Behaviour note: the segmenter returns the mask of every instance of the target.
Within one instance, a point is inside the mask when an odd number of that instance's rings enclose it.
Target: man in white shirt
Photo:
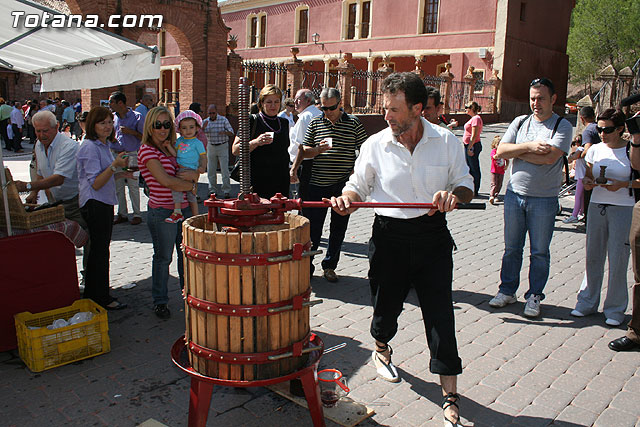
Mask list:
[[[457,351],[452,299],[453,241],[446,225],[445,213],[453,210],[458,202],[468,203],[473,197],[473,184],[460,143],[451,132],[431,124],[420,115],[427,102],[427,92],[421,79],[413,73],[394,73],[385,79],[381,87],[386,120],[389,127],[369,138],[362,146],[352,174],[341,195],[330,199],[335,212],[345,215],[354,211],[350,204],[370,197],[373,202],[431,202],[438,207],[430,210],[398,209],[375,209],[376,215],[369,247],[370,270],[369,275],[374,312],[370,331],[376,344],[372,359],[380,377],[391,382],[400,381],[397,371],[391,360],[391,349],[388,343],[396,333],[404,301],[411,287],[415,288],[421,307],[431,356],[430,371],[440,376],[444,399],[443,406],[446,425],[458,426],[459,414],[456,376],[462,372],[462,364]]]
[[[307,129],[312,119],[323,114],[315,104],[316,99],[312,91],[308,89],[300,89],[296,94],[294,101],[296,109],[299,113],[297,122],[290,131],[290,143],[289,152],[291,160],[293,164],[290,170],[290,182],[294,184],[299,182],[299,195],[302,199],[306,198],[313,163],[313,159],[304,159],[303,154],[303,150],[298,149],[302,146]],[[302,170],[298,170],[302,164]]]
[[[48,190],[54,200],[48,202],[61,202],[65,209],[65,217],[77,222],[86,230],[86,224],[81,215],[78,200],[79,184],[76,165],[76,154],[79,144],[58,131],[58,123],[53,112],[45,110],[37,113],[31,118],[38,140],[34,148],[37,166],[37,178],[31,182],[14,181],[19,192],[30,191],[30,195],[25,199],[29,203],[36,203],[39,190]]]
[[[19,153],[24,152],[21,145],[22,137],[23,137],[22,130],[24,126],[24,114],[21,108],[20,102],[16,101],[11,112],[10,118],[12,127],[13,135],[13,145],[12,147],[15,152]]]

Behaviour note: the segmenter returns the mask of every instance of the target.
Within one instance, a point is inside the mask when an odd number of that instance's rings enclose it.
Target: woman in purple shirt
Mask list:
[[[91,109],[86,119],[86,137],[77,152],[77,165],[79,184],[79,203],[82,215],[88,226],[90,244],[85,272],[85,283],[84,298],[89,298],[109,310],[117,310],[125,308],[126,304],[121,303],[109,295],[109,249],[112,233],[114,206],[117,202],[114,175],[118,168],[124,168],[127,164],[124,151],[114,159],[107,143],[115,141],[115,135],[112,112],[104,107],[96,107]]]

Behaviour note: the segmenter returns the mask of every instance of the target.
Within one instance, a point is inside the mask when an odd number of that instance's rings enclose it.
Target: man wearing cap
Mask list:
[[[235,135],[231,126],[226,117],[217,114],[217,108],[215,104],[211,104],[208,108],[208,116],[203,122],[202,127],[207,137],[208,144],[207,151],[207,168],[209,184],[209,192],[212,193],[222,194],[216,192],[217,186],[217,169],[219,164],[222,177],[222,193],[224,198],[229,198],[231,189],[229,167],[229,148],[228,144],[229,138]]]
[[[130,165],[137,160],[137,153],[140,146],[144,125],[144,120],[141,114],[133,110],[127,106],[126,96],[120,90],[110,94],[109,105],[114,114],[114,125],[116,141],[109,144],[111,149],[115,154],[123,151],[127,153]],[[128,222],[128,211],[125,193],[125,184],[128,188],[133,212],[133,218],[130,225],[137,225],[142,222],[140,207],[139,171],[129,172],[117,172],[115,176],[116,184],[116,192],[118,200],[118,212],[113,224]]]
[[[504,232],[505,248],[500,276],[499,292],[489,303],[490,307],[499,308],[517,302],[516,294],[519,284],[525,238],[528,233],[530,241],[529,289],[524,295],[526,302],[523,313],[527,318],[540,316],[540,303],[544,298],[543,291],[549,275],[550,259],[550,246],[558,205],[558,195],[562,182],[562,157],[569,152],[573,128],[570,123],[553,112],[553,105],[557,98],[552,81],[546,78],[537,78],[531,82],[529,91],[531,115],[517,117],[510,125],[497,150],[496,158],[513,159],[511,174],[504,200]]]

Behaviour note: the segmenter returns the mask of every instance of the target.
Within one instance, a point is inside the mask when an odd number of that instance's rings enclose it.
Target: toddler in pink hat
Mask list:
[[[178,164],[181,170],[193,170],[203,173],[206,171],[206,162],[207,162],[205,149],[201,141],[195,137],[202,125],[202,119],[198,114],[191,110],[185,110],[178,115],[175,120],[176,128],[181,135],[176,141],[175,147],[171,145],[169,141],[165,142],[165,147],[171,154],[175,156]],[[192,192],[181,192],[173,191],[174,211],[165,221],[169,223],[176,223],[181,221],[185,218],[182,214],[181,205],[185,195],[189,203],[193,216],[198,214],[197,198],[196,196],[197,182],[195,182]]]

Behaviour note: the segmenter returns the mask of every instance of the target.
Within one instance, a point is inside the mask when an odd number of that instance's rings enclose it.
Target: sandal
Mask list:
[[[397,370],[395,366],[391,361],[391,356],[393,352],[390,346],[387,344],[383,347],[376,343],[377,350],[374,350],[372,354],[372,359],[377,372],[380,377],[385,380],[391,382],[399,382],[400,380]],[[378,354],[387,350],[388,347],[389,351],[389,360],[386,364]]]
[[[456,393],[449,393],[443,397],[442,407],[443,409],[444,427],[464,427],[459,423],[460,417],[458,414],[458,420],[455,422],[449,419],[444,415],[444,411],[452,405],[459,409],[458,401],[461,397]]]
[[[127,304],[118,302],[116,299],[113,299],[110,303],[104,306],[107,310],[119,310],[123,309],[127,307]]]

